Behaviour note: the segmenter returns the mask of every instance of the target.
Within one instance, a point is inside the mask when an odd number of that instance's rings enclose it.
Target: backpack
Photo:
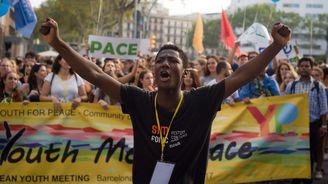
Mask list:
[[[319,86],[319,82],[317,81],[312,82],[314,83],[314,87],[310,90],[313,91],[315,88],[317,92],[318,97],[320,92]],[[296,83],[300,82],[298,81],[293,81],[292,86],[291,84],[291,89],[290,90],[291,94],[294,94],[295,93],[295,89]]]
[[[319,103],[317,103],[319,106],[320,108],[320,105],[319,100],[320,102],[319,95],[320,95],[319,82],[317,81],[312,82],[314,83],[314,87],[310,90],[313,91],[315,88],[317,92],[317,102]],[[292,95],[293,94],[295,93],[295,86],[297,82],[300,82],[298,81],[293,81],[290,91]]]

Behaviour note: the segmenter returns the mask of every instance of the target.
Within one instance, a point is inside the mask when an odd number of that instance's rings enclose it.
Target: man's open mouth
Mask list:
[[[160,72],[160,80],[163,82],[168,81],[170,79],[170,75],[168,71],[164,71],[164,70]]]

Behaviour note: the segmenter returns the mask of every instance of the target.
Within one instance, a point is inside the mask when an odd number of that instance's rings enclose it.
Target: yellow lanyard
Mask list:
[[[160,134],[161,148],[161,161],[163,161],[164,153],[165,144],[170,130],[170,128],[175,117],[181,105],[183,99],[184,97],[182,92],[181,95],[182,95],[176,108],[172,118],[170,122],[169,126],[164,139],[163,138],[162,132],[160,124],[159,117],[157,109],[157,103],[156,105],[157,99],[157,97],[158,93],[156,93],[154,102],[155,110],[156,120],[158,128]]]
[[[310,87],[305,89],[305,85],[307,85],[305,83],[301,83],[301,92],[304,93],[309,93],[309,90],[310,92],[312,85],[312,81],[310,84]]]
[[[7,97],[5,93],[6,92],[3,92],[3,96],[4,98],[3,103],[8,103],[8,104],[13,102],[13,96],[7,96],[10,97],[9,103],[7,100]]]

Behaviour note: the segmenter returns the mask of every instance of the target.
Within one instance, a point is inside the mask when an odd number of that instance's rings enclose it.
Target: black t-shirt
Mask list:
[[[209,141],[212,122],[221,106],[224,94],[225,81],[224,80],[219,83],[211,86],[202,87],[192,91],[184,93],[184,98],[173,122],[168,137],[168,141],[164,150],[164,161],[176,163],[169,183],[204,183],[206,171],[208,155]],[[134,149],[133,172],[133,183],[144,184],[150,182],[156,163],[160,158],[161,150],[160,137],[155,116],[154,99],[156,92],[147,92],[136,87],[132,86],[123,85],[121,89],[122,108],[124,113],[130,114],[134,133]],[[163,135],[165,135],[171,119],[174,113],[166,110],[157,105],[158,109],[159,117]]]
[[[238,64],[234,62],[231,66],[232,70],[235,71],[239,68],[239,65]]]

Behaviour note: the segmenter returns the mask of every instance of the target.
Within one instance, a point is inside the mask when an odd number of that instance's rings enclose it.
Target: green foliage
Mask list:
[[[42,22],[48,17],[52,17],[59,23],[60,33],[63,39],[70,42],[86,42],[89,34],[102,35],[108,32],[116,31],[116,27],[119,23],[123,24],[123,20],[131,16],[131,11],[134,7],[133,0],[73,0],[75,1],[67,0],[48,0],[39,7],[36,11],[37,16],[39,21],[37,27],[40,27]],[[35,31],[34,37],[40,37],[39,33]],[[102,1],[102,7],[99,6]],[[100,17],[98,16],[100,11]]]

